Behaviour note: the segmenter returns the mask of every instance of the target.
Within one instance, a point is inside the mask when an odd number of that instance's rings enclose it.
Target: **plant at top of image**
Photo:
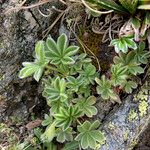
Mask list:
[[[107,14],[112,12],[113,11],[118,12],[116,13],[126,14],[130,15],[128,14],[134,15],[137,11],[138,9],[143,10],[150,10],[150,4],[146,1],[148,0],[140,0],[142,1],[136,0],[131,0],[133,1],[129,0],[82,0],[82,2],[88,10],[92,12],[96,17],[100,15],[101,14]],[[103,11],[106,10],[108,11]]]
[[[92,63],[91,58],[88,58],[86,54],[82,53],[83,54],[78,54],[79,46],[69,46],[69,43],[65,34],[61,34],[58,38],[56,43],[51,37],[47,38],[46,42],[42,41],[42,46],[38,44],[36,45],[36,49],[38,49],[38,52],[43,51],[37,54],[41,54],[46,62],[42,67],[44,72],[39,77],[37,81],[42,77],[43,89],[42,95],[46,98],[48,106],[50,106],[50,115],[45,115],[45,119],[43,120],[42,125],[46,128],[44,132],[40,136],[39,138],[42,143],[53,143],[53,140],[59,143],[65,143],[69,141],[64,147],[63,149],[72,145],[72,141],[76,141],[73,145],[80,147],[84,149],[85,147],[80,140],[83,140],[75,137],[77,136],[83,134],[76,130],[76,126],[86,123],[82,118],[86,118],[95,116],[98,112],[97,108],[94,106],[96,102],[96,97],[92,96],[92,87],[95,83],[95,78],[100,74],[96,71],[96,67]],[[105,138],[101,131],[97,130],[98,125],[97,127],[91,127],[92,133],[98,132],[96,136],[91,138],[95,140],[92,143],[87,140],[87,147],[85,148],[90,148],[101,147],[102,144],[104,144]],[[22,78],[26,77],[31,75],[31,73],[26,74],[26,72],[22,72],[23,68],[20,72]],[[96,123],[87,122],[92,126]],[[89,138],[92,136],[85,135]],[[33,71],[29,69],[28,72]]]

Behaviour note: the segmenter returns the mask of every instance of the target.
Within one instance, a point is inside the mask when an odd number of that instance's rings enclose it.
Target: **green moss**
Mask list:
[[[146,82],[141,88],[139,92],[137,92],[139,93],[134,95],[134,100],[137,101],[145,100],[146,102],[148,99],[148,83]]]
[[[141,101],[139,105],[139,110],[141,118],[142,117],[146,115],[147,113],[148,106],[148,102],[146,101]]]
[[[110,130],[116,129],[115,128],[115,124],[111,122],[109,122],[108,127]]]
[[[124,136],[124,141],[127,141],[128,139],[128,135],[129,137],[130,130],[127,129],[125,132],[123,138]]]
[[[80,48],[81,46],[81,50],[83,53],[86,49],[86,53],[93,58],[94,65],[97,67],[98,67],[96,59],[93,57],[92,52],[99,60],[99,61],[101,68],[102,71],[105,72],[110,68],[110,64],[108,59],[107,61],[106,55],[108,47],[104,45],[103,45],[102,41],[103,35],[101,34],[97,34],[92,31],[89,29],[81,27],[79,33],[79,40],[80,38],[83,43],[81,44],[79,41]],[[84,50],[83,48],[84,44],[86,46]],[[90,50],[89,52],[87,49],[87,48]],[[110,59],[111,61],[111,58]]]
[[[6,142],[7,141],[8,146],[13,144],[17,142],[18,138],[16,134],[14,133],[13,129],[10,128],[10,127],[3,123],[0,123],[0,143]]]
[[[128,118],[129,122],[133,122],[131,121],[138,119],[138,115],[136,111],[133,109],[131,109],[129,113]]]
[[[133,150],[133,148],[137,145],[138,141],[139,140],[133,139],[132,139],[130,143],[130,147],[129,145],[128,150]]]
[[[0,81],[4,80],[4,75],[2,74],[0,74]]]
[[[137,95],[136,93],[134,96],[134,100],[137,101],[138,101],[139,105],[138,108],[140,117],[144,117],[147,113],[149,103],[148,105],[148,91],[149,85],[148,87],[148,82],[144,82],[146,83],[143,85]]]
[[[83,27],[81,28],[80,29],[79,37],[84,44],[96,55],[97,55],[100,50],[100,46],[102,39],[102,35],[98,34],[96,34],[88,29],[85,28],[85,30]],[[91,55],[91,53],[87,51],[88,54]],[[80,43],[79,43],[80,45],[82,44]]]

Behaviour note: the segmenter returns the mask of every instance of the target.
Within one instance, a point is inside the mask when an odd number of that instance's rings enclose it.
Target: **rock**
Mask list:
[[[53,18],[57,17],[57,12],[52,14],[51,16],[46,18],[39,13],[36,8],[24,10],[17,12],[13,12],[9,14],[4,14],[5,10],[13,6],[17,5],[18,1],[11,1],[7,2],[3,2],[0,6],[1,15],[0,16],[0,25],[1,23],[0,30],[0,97],[2,97],[0,103],[0,122],[4,121],[12,115],[17,116],[21,114],[23,119],[26,120],[32,111],[37,111],[33,113],[41,114],[46,105],[46,103],[40,92],[38,94],[39,88],[38,83],[31,78],[23,79],[22,80],[18,78],[18,73],[22,66],[22,62],[27,61],[33,61],[33,57],[34,47],[37,41],[42,39],[42,32],[49,27],[49,25],[53,22]],[[43,11],[49,7],[49,3],[48,5],[44,5],[41,9]],[[58,5],[60,3],[56,2],[51,5]]]
[[[102,123],[102,129],[103,129],[106,136],[106,144],[101,147],[100,150],[132,150],[134,147],[138,142],[139,138],[146,129],[147,129],[150,122],[150,113],[149,115],[150,109],[150,97],[148,89],[147,89],[150,83],[150,78],[147,78],[147,88],[143,88],[146,86],[144,86],[140,89],[138,93],[131,95],[126,98],[121,106],[117,108],[114,108],[114,112],[106,117],[103,125]],[[146,103],[146,105],[141,107],[142,102]]]

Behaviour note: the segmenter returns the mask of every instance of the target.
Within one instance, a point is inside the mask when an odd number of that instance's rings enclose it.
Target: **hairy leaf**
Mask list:
[[[80,97],[74,100],[74,102],[77,104],[75,105],[81,109],[79,110],[82,110],[83,115],[86,115],[88,117],[92,117],[92,116],[97,114],[98,111],[96,107],[94,106],[93,106],[96,102],[96,97],[92,96],[88,97],[87,99],[83,97]]]
[[[44,89],[43,95],[47,98],[47,100],[53,101],[57,101],[59,100],[63,102],[66,101],[67,97],[66,90],[66,83],[64,79],[62,78],[61,80],[58,76],[52,83],[51,86],[46,86]]]
[[[132,51],[127,54],[119,53],[119,56],[116,56],[114,59],[115,64],[121,63],[123,67],[124,66],[126,68],[128,73],[132,75],[136,75],[139,74],[144,73],[144,69],[141,67],[139,63],[137,63],[135,59],[134,60],[135,55]]]
[[[132,52],[135,54],[134,58],[138,64],[139,63],[147,64],[148,60],[149,57],[150,59],[150,52],[146,51],[145,48],[145,43],[143,42],[141,42],[136,50]]]
[[[79,48],[78,46],[69,46],[68,48],[67,42],[67,38],[65,34],[63,34],[58,38],[57,43],[51,38],[47,38],[46,44],[47,48],[46,49],[46,54],[45,52],[47,59],[49,59],[52,64],[57,65],[63,64],[65,65],[74,64],[75,62],[73,58],[71,57],[74,56],[76,54]]]
[[[132,93],[132,89],[138,88],[137,87],[137,83],[133,81],[126,81],[123,85],[124,88],[127,93]]]
[[[134,14],[137,8],[138,0],[131,0],[133,1],[129,0],[119,0],[119,1],[122,5],[122,6],[128,10],[131,14]]]
[[[113,10],[118,12],[125,13],[126,15],[127,11],[120,5],[119,5],[113,1],[111,0],[85,0],[88,2],[92,4],[95,4],[93,5],[99,8],[102,8],[108,10]]]
[[[109,79],[105,79],[107,78],[103,75],[101,78],[102,79],[95,78],[96,83],[97,81],[98,86],[96,87],[98,95],[99,93],[103,99],[110,99],[110,98],[114,100],[117,99],[118,99],[118,98],[117,94],[113,91],[111,83]]]
[[[72,141],[73,139],[73,134],[72,136],[73,132],[73,131],[71,127],[67,128],[69,129],[63,130],[60,128],[57,129],[56,134],[57,132],[57,136],[56,140],[61,143],[64,143],[66,141]]]
[[[61,150],[77,150],[79,146],[79,142],[77,141],[72,141],[70,142],[65,144],[64,148]]]
[[[98,121],[96,121],[92,123],[88,122],[90,121],[86,121],[82,124],[77,126],[78,131],[80,132],[75,139],[76,140],[80,142],[82,148],[85,149],[91,148],[92,149],[100,148],[101,145],[104,144],[106,139],[105,138],[102,132],[98,130],[97,129],[99,125],[100,125]],[[99,147],[96,146],[100,145],[99,146]]]
[[[69,108],[65,108],[61,107],[59,112],[54,115],[56,123],[56,124],[58,127],[62,127],[63,129],[64,130],[65,130],[70,127],[73,122],[78,118],[81,116],[81,112],[79,108],[71,106]]]
[[[83,70],[79,72],[82,77],[83,77],[84,83],[85,85],[86,83],[86,85],[91,83],[94,84],[94,80],[97,75],[96,71],[96,67],[90,63],[91,64],[86,64],[83,66]]]
[[[47,125],[52,124],[53,120],[52,116],[45,114],[44,119],[42,122],[43,127],[44,126],[49,126]]]
[[[68,83],[67,84],[67,88],[68,86],[69,90],[76,92],[78,91],[80,86],[81,86],[83,82],[83,78],[80,76],[79,76],[76,78],[72,76],[68,76],[67,79]]]
[[[123,68],[121,64],[116,64],[118,65],[113,65],[111,68],[111,74],[112,72],[111,76],[111,80],[114,86],[120,85],[126,80],[127,76],[127,70],[124,66]]]
[[[47,127],[45,131],[41,136],[41,140],[44,142],[51,142],[56,135],[55,130],[55,125],[56,127],[55,122],[52,123],[52,124]]]
[[[48,62],[45,57],[44,46],[44,41],[40,41],[36,43],[35,50],[36,56],[34,57],[36,57],[34,62],[23,62],[23,64],[24,68],[20,70],[19,75],[20,78],[23,78],[33,75],[34,79],[38,82],[40,79],[43,73],[44,69]]]
[[[120,37],[122,38],[112,40],[111,43],[111,45],[114,45],[116,53],[119,53],[120,51],[124,53],[127,53],[128,52],[128,48],[135,49],[133,50],[137,49],[137,45],[136,44],[133,40],[133,38],[127,37]]]

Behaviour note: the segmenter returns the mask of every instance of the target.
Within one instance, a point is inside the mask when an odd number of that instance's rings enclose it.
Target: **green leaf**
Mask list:
[[[88,121],[86,121],[82,124],[77,126],[77,128],[80,133],[76,136],[75,140],[79,142],[80,142],[82,148],[85,149],[89,148],[93,149],[100,148],[102,144],[104,144],[106,139],[101,131],[95,130],[99,127],[97,126],[98,124],[97,120],[95,124],[95,122],[91,123]],[[100,145],[99,146],[99,147],[96,146]],[[93,125],[94,124],[96,125]]]
[[[43,95],[48,99],[46,100],[53,101],[57,101],[59,100],[63,102],[67,100],[68,96],[67,98],[66,89],[66,83],[64,79],[62,78],[61,80],[58,76],[56,79],[54,79],[51,85],[52,86],[47,86],[45,87],[43,93],[44,93]]]
[[[33,73],[38,70],[38,66],[34,63],[30,63],[30,66],[29,63],[26,62],[25,61],[24,66],[25,64],[26,63],[27,63],[27,67],[26,65],[24,68],[20,70],[19,74],[19,78],[23,78],[33,75],[31,74],[35,74]]]
[[[65,145],[63,149],[61,150],[77,150],[79,146],[79,143],[76,141],[72,141],[66,144]]]
[[[87,85],[91,83],[94,84],[94,80],[97,75],[96,71],[96,67],[90,63],[91,64],[86,64],[83,66],[83,70],[81,71],[79,71],[79,72],[82,77],[84,81],[84,85],[85,83]]]
[[[125,13],[126,15],[127,11],[120,5],[119,5],[113,1],[111,0],[85,0],[88,2],[95,5],[93,6],[97,6],[96,7],[101,9],[102,8],[108,10],[113,10],[121,13]]]
[[[131,20],[132,24],[132,26],[137,29],[141,27],[141,23],[140,23],[139,19],[135,18],[132,18],[132,22]]]
[[[59,38],[58,36],[57,45],[58,49],[60,49],[61,50],[62,48],[62,53],[67,47],[67,36],[64,34],[62,34]]]
[[[67,102],[63,102],[59,100],[55,101],[49,101],[51,100],[47,101],[48,105],[51,107],[50,110],[50,114],[54,116],[54,114],[59,112],[61,106],[62,107],[66,107],[68,104],[68,100]]]
[[[75,99],[74,103],[75,102],[77,107],[79,107],[83,114],[84,115],[86,115],[88,117],[92,117],[92,116],[97,114],[98,111],[96,107],[94,106],[93,106],[96,102],[96,97],[92,96],[88,97],[87,99],[83,97],[80,97],[76,99]]]
[[[112,98],[113,100],[118,98],[118,97],[114,92],[112,88],[111,82],[108,78],[107,80],[106,77],[104,75],[100,78],[102,79],[95,78],[96,83],[97,81],[98,86],[96,88],[98,94],[100,94],[103,99],[108,99]]]
[[[144,73],[144,70],[140,65],[135,59],[135,53],[136,52],[132,51],[127,54],[119,53],[119,56],[116,56],[114,59],[115,64],[120,63],[126,68],[129,75],[135,75],[139,74]]]
[[[72,136],[73,132],[71,127],[67,128],[69,129],[63,130],[60,128],[58,128],[56,132],[57,132],[57,136],[56,140],[61,143],[64,143],[66,141],[72,141],[73,139],[73,134]]]
[[[40,79],[43,73],[44,69],[48,62],[48,60],[46,60],[45,55],[45,50],[44,52],[45,45],[44,41],[40,41],[36,43],[35,49],[36,57],[34,61],[35,62],[23,62],[23,64],[24,68],[21,69],[19,73],[19,77],[22,78],[23,78],[33,75],[34,79],[38,82]]]
[[[72,91],[77,92],[78,91],[80,86],[81,86],[83,82],[83,78],[80,76],[79,76],[76,78],[72,76],[69,76],[66,78],[68,82],[67,85],[67,86],[71,92]]]
[[[134,14],[135,13],[137,8],[138,0],[131,0],[133,1],[129,0],[119,0],[119,1],[125,9],[126,9],[132,14]]]
[[[45,142],[44,141],[43,146],[46,150],[57,150],[57,146],[52,142]]]
[[[133,81],[128,81],[124,83],[123,86],[126,92],[128,93],[132,93],[132,89],[138,88],[137,87],[137,83]]]
[[[44,46],[44,41],[39,41],[36,43],[35,50],[37,60],[41,62],[45,61],[45,57]]]
[[[34,130],[34,134],[39,140],[42,134],[42,129],[38,128],[35,128]]]
[[[134,58],[137,63],[140,63],[147,64],[148,60],[149,57],[150,59],[150,52],[145,50],[145,43],[143,42],[141,42],[138,47],[133,53],[135,54]]]
[[[133,38],[129,37],[120,37],[122,38],[112,40],[111,43],[111,45],[114,45],[116,53],[119,53],[120,51],[124,53],[127,53],[128,52],[128,48],[135,49],[133,50],[137,49],[137,45],[136,44],[133,40]]]
[[[132,38],[124,37],[125,43],[127,43],[127,46],[130,48],[135,50],[136,48],[137,50],[137,45],[136,44],[133,40]]]
[[[49,126],[47,125],[52,124],[53,120],[52,116],[45,114],[44,119],[42,122],[42,126]]]
[[[111,78],[111,80],[114,86],[120,85],[126,80],[128,76],[127,75],[127,71],[126,67],[122,67],[122,65],[120,64],[116,64],[118,65],[112,65],[111,70],[111,75],[112,73]]]
[[[45,54],[48,60],[50,60],[51,63],[55,65],[63,65],[61,64],[67,65],[74,64],[75,62],[73,58],[71,57],[74,56],[76,54],[79,48],[80,47],[75,46],[71,46],[67,47],[67,38],[65,34],[63,34],[58,38],[57,43],[51,38],[47,38],[46,45],[47,46]]]
[[[19,74],[19,78],[22,78],[20,79],[33,75],[34,79],[38,82],[41,77],[43,73],[44,68],[33,62],[34,63],[24,62],[23,64],[25,67],[24,68],[20,70]]]
[[[52,123],[52,124],[47,127],[45,132],[41,135],[41,140],[44,142],[51,142],[56,135],[55,130],[55,125],[56,127],[55,122]]]
[[[61,107],[59,112],[54,115],[56,123],[56,124],[58,127],[62,127],[63,129],[64,130],[65,130],[70,127],[73,122],[78,118],[81,116],[81,112],[79,108],[71,106],[70,107],[66,109],[66,108]]]
[[[43,73],[44,69],[43,67],[39,67],[39,69],[35,71],[34,75],[33,76],[36,81],[39,81]]]

